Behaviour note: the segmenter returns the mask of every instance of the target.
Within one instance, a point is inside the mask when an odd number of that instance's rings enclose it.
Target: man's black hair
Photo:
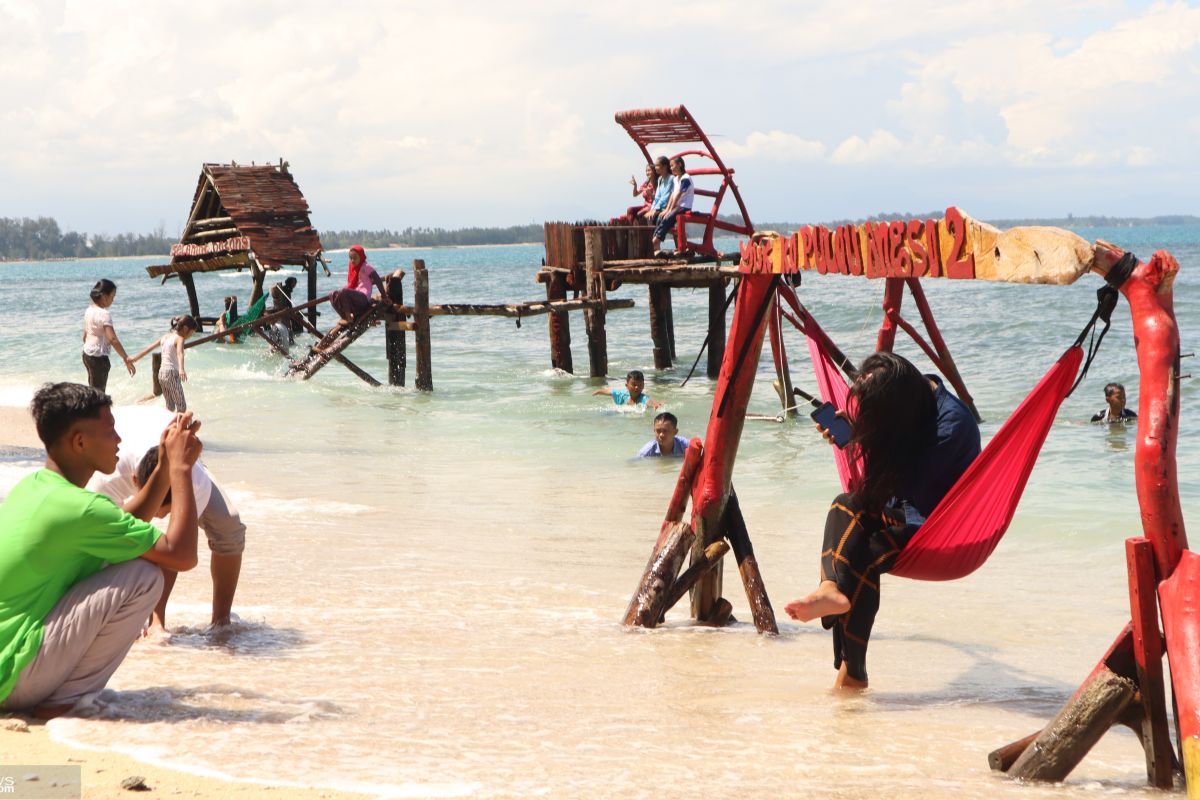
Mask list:
[[[148,449],[139,463],[136,472],[136,479],[139,487],[143,487],[147,485],[150,480],[151,475],[157,466],[159,461],[159,447],[156,445]],[[171,500],[171,491],[169,488],[163,500],[163,504],[170,504]]]
[[[1104,394],[1106,398],[1110,396],[1118,389],[1122,392],[1126,391],[1124,385],[1115,381],[1106,385],[1104,390]]]
[[[639,370],[630,370],[626,376],[626,380],[638,379],[645,380],[643,372]]]
[[[670,412],[661,412],[655,416],[654,423],[661,421],[668,421],[675,427],[678,429],[678,420],[676,416]]]
[[[30,411],[34,419],[38,435],[45,447],[50,448],[77,420],[98,418],[102,408],[112,406],[112,400],[107,394],[91,386],[67,382],[44,384],[35,394],[30,405]]]

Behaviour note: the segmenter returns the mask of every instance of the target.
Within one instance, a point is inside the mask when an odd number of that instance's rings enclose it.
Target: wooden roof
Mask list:
[[[204,164],[194,196],[190,215],[178,245],[170,263],[147,268],[151,276],[219,269],[244,268],[249,262],[236,254],[248,248],[260,265],[268,269],[277,269],[283,265],[305,265],[307,257],[318,254],[322,249],[318,233],[311,225],[308,204],[284,161],[276,165]]]

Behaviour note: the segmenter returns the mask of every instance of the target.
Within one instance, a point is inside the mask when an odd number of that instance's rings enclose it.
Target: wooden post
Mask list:
[[[707,376],[711,379],[716,379],[719,375],[725,348],[726,324],[725,297],[723,284],[718,281],[709,286],[708,319],[708,345]]]
[[[584,229],[586,285],[585,297],[598,302],[596,307],[585,310],[585,322],[588,338],[590,377],[605,377],[608,373],[607,344],[605,323],[606,317],[606,292],[603,275],[603,254],[602,231],[598,228],[590,227]]]
[[[190,273],[180,273],[179,277],[186,290],[190,309],[190,314],[199,321],[200,311],[198,297],[194,280],[194,276]]]
[[[649,316],[653,346],[653,361],[656,369],[666,369],[671,367],[672,363],[669,328],[670,300],[670,288],[668,284],[652,283],[648,285]]]
[[[695,537],[690,525],[681,522],[673,523],[663,546],[652,555],[624,619],[624,624],[652,628],[656,626],[664,610],[666,600]]]
[[[1037,738],[1016,760],[1008,772],[1011,777],[1027,780],[1057,782],[1065,779],[1134,699],[1136,688],[1133,681],[1104,668],[1094,675]]]
[[[1144,747],[1148,781],[1158,788],[1171,788],[1173,784],[1173,756],[1165,702],[1164,678],[1162,666],[1163,644],[1158,624],[1157,577],[1155,569],[1153,547],[1146,538],[1137,537],[1126,539],[1126,548],[1134,648],[1143,717],[1139,733]]]
[[[395,311],[387,311],[385,315],[386,330],[385,337],[385,346],[388,363],[388,384],[395,386],[405,386],[407,354],[405,329],[399,324],[406,321],[406,315]],[[386,281],[389,300],[396,306],[403,305],[404,301],[403,283],[404,271],[396,269]]]
[[[155,397],[161,396],[163,392],[159,379],[159,371],[161,367],[161,361],[162,359],[161,352],[154,352],[152,355],[152,390]]]
[[[741,513],[736,493],[731,489],[725,508],[722,522],[724,535],[732,546],[758,633],[778,634],[777,622],[760,573],[744,520]]]
[[[1040,736],[1041,731],[1037,731],[1023,738],[992,751],[988,757],[990,768],[995,771],[1007,772],[1020,755]]]
[[[725,541],[718,541],[708,546],[703,553],[701,558],[692,562],[689,566],[675,581],[665,598],[659,620],[668,611],[685,595],[702,576],[718,565],[723,557],[731,549]]]
[[[573,361],[571,349],[570,318],[568,312],[551,312],[548,316],[548,329],[550,341],[552,367],[573,374]],[[567,300],[567,279],[564,273],[555,271],[551,273],[547,285],[547,301]]]
[[[876,351],[883,352],[891,352],[893,348],[897,326],[891,315],[899,313],[904,296],[903,291],[905,284],[905,278],[887,278],[885,284],[885,293],[883,303],[884,316],[878,334],[876,346]]]
[[[306,256],[307,266],[307,299],[310,303],[317,299],[317,260],[315,256]],[[318,315],[318,311],[315,304],[308,306],[307,314],[310,324],[316,325]]]
[[[705,547],[721,537],[721,519],[731,485],[732,471],[761,353],[767,314],[778,282],[778,276],[757,274],[742,276],[730,332],[730,346],[723,359],[705,439],[703,459],[692,493],[693,523],[698,546]],[[712,621],[721,615],[720,599],[722,575],[720,566],[703,577],[692,594],[692,614],[698,621]]]
[[[421,391],[433,391],[431,364],[430,320],[429,311],[429,281],[425,263],[421,258],[413,261],[414,275],[414,312],[417,371],[416,388]]]
[[[671,290],[672,288],[670,284],[662,284],[663,298],[663,306],[665,310],[667,339],[669,348],[669,355],[673,363],[677,358],[676,354],[675,335],[673,317],[673,307]]]

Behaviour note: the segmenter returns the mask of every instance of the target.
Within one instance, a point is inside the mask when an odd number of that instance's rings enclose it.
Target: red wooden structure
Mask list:
[[[734,170],[726,167],[702,129],[683,105],[672,108],[639,109],[620,112],[615,115],[616,122],[622,126],[641,150],[648,164],[653,162],[648,146],[662,144],[691,144],[695,147],[674,152],[670,157],[699,157],[712,166],[689,166],[686,172],[694,178],[719,177],[720,181],[716,188],[695,188],[696,197],[710,198],[711,206],[706,210],[694,208],[678,217],[676,231],[676,250],[716,257],[717,251],[713,242],[715,230],[720,230],[735,234],[748,235],[754,231],[744,203],[733,179]],[[719,210],[727,192],[733,196],[741,216],[741,224],[719,217]],[[686,226],[690,223],[704,226],[700,241],[689,241]]]
[[[907,331],[966,400],[967,396],[919,283],[922,277],[1066,284],[1090,271],[1109,278],[1130,303],[1140,375],[1138,438],[1134,468],[1144,536],[1130,540],[1128,551],[1131,619],[1060,714],[1047,728],[992,753],[992,764],[1020,777],[1062,780],[1113,721],[1133,726],[1145,748],[1148,779],[1157,787],[1172,786],[1174,761],[1168,730],[1162,663],[1164,649],[1169,659],[1183,769],[1190,797],[1200,800],[1200,557],[1188,550],[1177,484],[1175,456],[1179,407],[1179,336],[1170,292],[1179,264],[1162,250],[1145,263],[1123,260],[1126,254],[1102,241],[1091,245],[1068,231],[1035,227],[1001,232],[949,208],[944,219],[873,223],[830,230],[809,226],[791,237],[759,236],[742,247],[736,305],[705,439],[693,440],[645,575],[626,613],[625,623],[655,627],[687,575],[692,582],[692,615],[699,623],[724,624],[730,604],[722,598],[721,563],[711,564],[711,547],[724,537],[733,545],[759,632],[774,632],[775,625],[732,488],[732,471],[764,337],[769,330],[777,367],[785,364],[779,320],[791,317],[780,302],[782,276],[806,270],[884,279],[884,317],[876,347],[890,351],[897,328]],[[931,343],[899,315],[904,286],[909,286]],[[693,567],[676,579],[674,550],[680,542],[690,547]],[[691,525],[682,524],[684,499],[691,494]],[[854,370],[839,352],[832,359],[843,370]],[[1160,610],[1166,635],[1157,629]],[[1125,695],[1108,691],[1119,683]]]

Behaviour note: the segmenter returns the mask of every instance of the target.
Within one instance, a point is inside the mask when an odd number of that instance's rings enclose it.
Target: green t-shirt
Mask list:
[[[20,672],[33,660],[42,642],[44,618],[73,585],[101,570],[108,563],[120,563],[140,556],[154,545],[161,533],[152,525],[124,512],[108,497],[79,488],[54,471],[42,469],[24,478],[11,491],[0,507],[0,703],[10,694]]]

